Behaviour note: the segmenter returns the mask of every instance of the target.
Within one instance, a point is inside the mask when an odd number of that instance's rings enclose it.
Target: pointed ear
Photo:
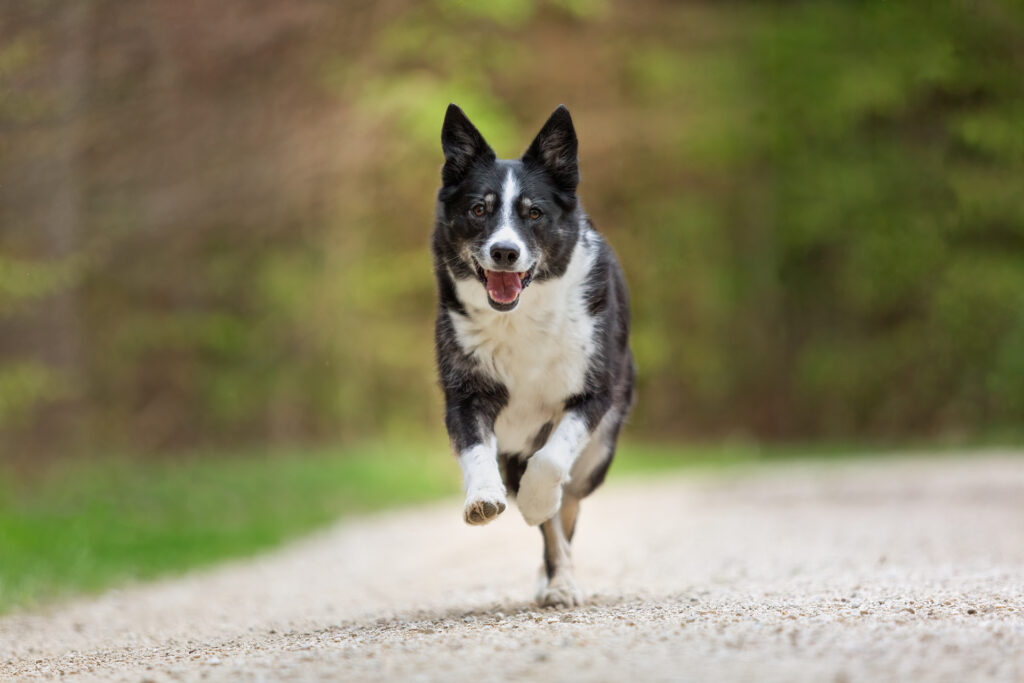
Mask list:
[[[544,168],[563,191],[574,194],[579,182],[579,176],[577,155],[578,147],[577,138],[569,111],[564,105],[560,105],[551,115],[522,158],[524,163]]]
[[[445,161],[442,171],[443,185],[447,187],[457,185],[462,181],[473,164],[479,159],[494,161],[496,155],[479,132],[457,105],[449,104],[442,127],[441,140]]]

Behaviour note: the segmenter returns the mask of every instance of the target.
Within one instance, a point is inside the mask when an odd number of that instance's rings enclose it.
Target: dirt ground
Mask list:
[[[193,680],[424,680],[456,681],[529,680],[967,681],[972,680],[1024,681],[1024,453],[990,453],[951,457],[850,461],[833,464],[789,464],[727,471],[687,473],[642,480],[612,481],[583,504],[575,544],[577,579],[589,596],[584,608],[540,609],[531,600],[540,560],[541,535],[524,524],[514,506],[486,528],[464,525],[459,500],[349,521],[266,556],[0,620],[0,679],[164,681]]]

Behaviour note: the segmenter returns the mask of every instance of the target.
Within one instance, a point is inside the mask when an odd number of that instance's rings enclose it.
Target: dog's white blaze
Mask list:
[[[471,496],[476,492],[498,489],[500,491],[504,490],[497,461],[496,438],[492,436],[484,443],[475,445],[465,450],[458,455],[458,461],[463,474],[464,488],[467,496]]]
[[[515,173],[510,169],[507,174],[502,188],[501,207],[498,229],[492,235],[483,249],[483,253],[488,259],[492,248],[496,243],[507,242],[514,244],[519,251],[520,256],[517,265],[523,262],[527,257],[527,247],[514,227],[513,218],[515,201],[521,191]],[[497,265],[492,263],[487,265]]]
[[[507,174],[503,185],[502,192],[501,222],[499,227],[502,229],[512,229],[512,219],[514,203],[520,191],[517,179],[514,172],[510,169]]]
[[[587,232],[582,233],[563,277],[536,283],[523,292],[518,306],[510,312],[495,312],[488,303],[486,291],[475,278],[455,280],[457,293],[469,316],[449,312],[459,345],[479,361],[481,369],[508,389],[509,402],[497,417],[495,430],[498,452],[529,455],[535,436],[548,421],[559,427],[566,398],[583,391],[590,360],[597,348],[594,338],[595,321],[587,310],[584,285],[596,255]]]

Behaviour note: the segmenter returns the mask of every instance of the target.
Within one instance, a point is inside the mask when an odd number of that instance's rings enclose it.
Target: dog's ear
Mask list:
[[[465,177],[471,166],[479,160],[494,161],[496,156],[481,134],[458,106],[453,103],[448,106],[442,128],[441,140],[445,161],[442,171],[442,180],[445,187],[458,185]]]
[[[560,105],[550,116],[522,158],[524,164],[542,167],[563,192],[574,194],[579,182],[579,175],[577,154],[578,150],[577,138],[569,111],[564,105]]]

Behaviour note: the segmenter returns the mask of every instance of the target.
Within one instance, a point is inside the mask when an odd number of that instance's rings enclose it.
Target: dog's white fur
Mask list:
[[[497,453],[528,453],[534,438],[549,420],[555,426],[547,442],[530,460],[521,480],[517,502],[524,519],[533,526],[549,519],[560,507],[563,485],[568,484],[573,466],[587,445],[588,433],[580,416],[563,410],[566,396],[582,392],[591,357],[596,351],[593,317],[589,315],[584,297],[584,284],[595,257],[590,228],[584,227],[564,276],[536,283],[522,293],[518,306],[510,312],[497,312],[488,305],[486,292],[475,279],[455,280],[457,294],[469,315],[449,313],[460,346],[479,361],[481,369],[507,388],[510,400],[495,420],[493,437],[459,455],[466,481],[466,509],[484,499],[497,503],[493,483],[500,480]]]
[[[463,474],[464,486],[466,497],[464,509],[464,520],[470,524],[485,524],[502,512],[506,506],[506,493],[500,474],[491,464],[495,457],[496,449],[496,438],[492,435],[487,443],[475,445],[459,454],[458,461]]]

